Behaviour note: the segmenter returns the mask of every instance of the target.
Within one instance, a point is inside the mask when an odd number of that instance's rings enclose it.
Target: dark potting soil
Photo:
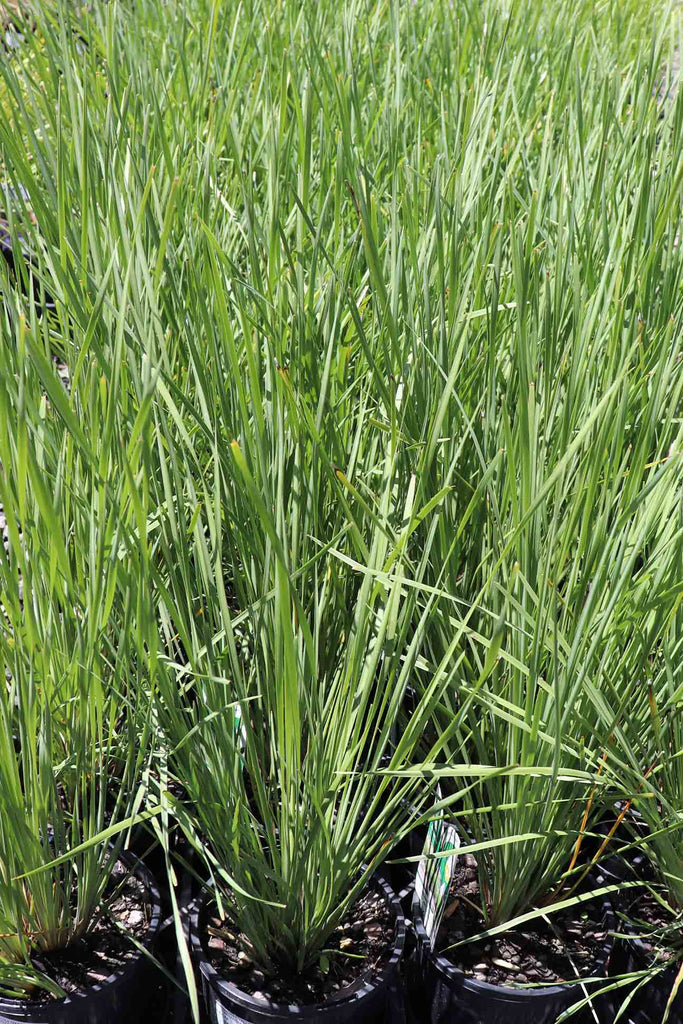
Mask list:
[[[362,895],[326,942],[324,971],[318,963],[299,975],[280,967],[272,971],[254,961],[252,944],[227,919],[221,920],[210,913],[206,921],[206,945],[211,964],[223,979],[232,983],[258,1000],[266,1002],[305,1005],[321,1002],[355,981],[367,971],[381,969],[382,962],[389,957],[394,945],[394,927],[391,912],[384,896],[371,890]]]
[[[549,916],[548,921],[541,919],[530,921],[513,930],[447,951],[446,947],[484,930],[486,926],[480,908],[480,893],[475,859],[470,853],[458,858],[450,892],[451,899],[437,937],[436,949],[467,976],[491,984],[508,987],[550,985],[599,973],[604,960],[604,949],[607,932],[601,918],[600,902],[592,901]]]
[[[67,995],[101,982],[121,967],[136,954],[137,948],[129,936],[133,936],[138,942],[143,940],[151,919],[152,907],[147,886],[133,874],[124,876],[124,868],[114,876],[112,895],[106,899],[106,904],[86,935],[61,950],[33,955],[32,962],[36,968],[60,986]],[[31,1002],[50,1002],[54,997],[39,988],[30,994]]]

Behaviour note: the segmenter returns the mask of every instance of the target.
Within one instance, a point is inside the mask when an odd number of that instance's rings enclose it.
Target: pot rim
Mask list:
[[[391,954],[378,970],[368,969],[349,985],[322,1002],[310,1004],[294,1004],[267,1002],[257,1000],[233,983],[223,979],[211,964],[205,951],[200,932],[199,919],[211,895],[207,888],[193,906],[190,921],[190,941],[193,958],[205,980],[217,993],[243,1009],[256,1011],[266,1018],[280,1016],[305,1018],[319,1015],[327,1009],[359,1000],[382,987],[390,980],[403,954],[406,932],[405,918],[399,902],[391,886],[383,876],[375,873],[368,883],[383,892],[394,916],[394,939]]]
[[[145,953],[137,947],[132,956],[103,980],[87,986],[62,998],[46,1002],[39,1002],[0,996],[0,1013],[22,1011],[24,1021],[38,1021],[45,1015],[50,1015],[57,1008],[79,1003],[87,999],[94,993],[117,983]],[[160,929],[161,921],[161,898],[159,889],[153,874],[139,857],[130,851],[122,851],[118,858],[147,886],[151,908],[150,920],[144,936],[138,941],[145,950],[150,950]],[[17,1017],[16,1021],[21,1021],[23,1017]]]

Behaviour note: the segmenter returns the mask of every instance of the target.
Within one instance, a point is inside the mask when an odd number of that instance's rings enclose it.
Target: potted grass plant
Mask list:
[[[683,859],[683,775],[681,771],[681,753],[683,749],[680,658],[681,644],[680,599],[669,615],[668,628],[660,642],[653,644],[645,673],[616,680],[603,707],[605,733],[612,737],[609,747],[609,767],[618,788],[630,790],[633,815],[624,819],[630,826],[629,850],[638,853],[637,870],[625,873],[625,877],[641,879],[641,884],[627,891],[620,914],[620,931],[626,955],[622,1012],[641,1024],[678,1020],[683,1010],[683,947],[682,943],[683,885],[681,866]],[[670,527],[674,535],[679,527],[673,522]],[[634,979],[628,984],[628,969]],[[675,580],[681,575],[678,564]]]
[[[431,800],[436,778],[403,772],[426,733],[434,706],[447,685],[447,655],[404,721],[403,707],[419,658],[433,603],[420,606],[410,547],[417,527],[437,514],[448,487],[416,506],[409,441],[399,429],[400,398],[386,385],[381,348],[357,344],[352,364],[338,340],[338,321],[363,327],[356,301],[340,288],[337,275],[298,282],[272,257],[262,294],[244,286],[224,248],[234,243],[227,229],[221,243],[208,232],[186,276],[194,293],[204,296],[200,308],[204,347],[186,346],[174,378],[165,377],[165,400],[154,413],[162,469],[157,482],[154,568],[164,649],[156,698],[169,769],[187,796],[175,802],[174,814],[206,863],[210,887],[193,921],[192,950],[212,1018],[256,1021],[281,1019],[380,1020],[389,1012],[403,942],[404,918],[379,868]],[[287,219],[282,209],[262,208],[254,196],[247,207],[255,231],[277,239]],[[323,319],[324,329],[296,334],[296,359],[285,360],[294,320],[299,323],[312,301],[335,313]],[[239,255],[264,274],[258,246]],[[307,220],[293,208],[303,245],[309,229]],[[355,274],[356,256],[350,246],[343,274]],[[369,400],[380,426],[368,431]]]
[[[89,687],[81,692],[78,728],[69,728],[69,705],[49,704],[36,695],[37,680],[14,674],[18,663],[12,659],[12,680],[3,693],[0,856],[3,877],[0,886],[0,1016],[4,1019],[53,1024],[141,1019],[153,967],[145,952],[151,951],[160,923],[160,896],[155,880],[140,860],[123,850],[123,839],[134,821],[133,800],[116,794],[113,807],[106,800],[116,787],[116,776],[104,781],[109,761],[119,758],[122,750],[103,745],[104,764],[98,763],[96,726],[101,725]],[[125,771],[121,782],[125,787],[129,773]]]
[[[89,374],[69,393],[26,325],[24,310],[27,297],[16,290],[5,305],[0,350],[0,504],[3,532],[0,561],[0,1016],[4,1019],[57,1024],[140,1019],[155,969],[150,956],[160,922],[159,890],[149,870],[124,849],[131,829],[144,808],[151,733],[147,653],[157,632],[143,598],[146,544],[137,532],[144,503],[140,482],[142,444],[127,452],[122,440],[130,426],[118,415],[106,422],[112,392],[101,378],[99,389]]]
[[[647,796],[635,799],[640,809],[647,802],[647,813],[643,816],[648,826],[647,838],[635,838],[636,847],[645,854],[651,870],[645,873],[646,885],[629,892],[621,913],[619,929],[628,955],[625,977],[626,995],[621,989],[622,1005],[636,1024],[663,1024],[680,1019],[683,1009],[683,946],[681,941],[683,914],[683,903],[681,897],[681,869],[683,848],[680,793],[673,794],[665,783],[661,790],[649,777],[642,777],[639,792]],[[675,803],[670,802],[672,796],[676,796]],[[629,970],[633,980],[629,985]]]
[[[641,471],[632,463],[628,507],[613,502],[604,461],[594,453],[608,437],[615,410],[597,403],[583,421],[588,430],[599,428],[583,451],[580,430],[574,434],[571,448],[561,455],[563,506],[544,507],[542,483],[524,511],[519,497],[498,490],[495,501],[498,513],[516,503],[520,518],[501,533],[514,539],[495,561],[511,555],[511,577],[502,579],[497,570],[470,609],[479,616],[453,690],[435,716],[443,739],[445,783],[448,761],[518,765],[518,771],[481,779],[465,797],[456,819],[461,825],[461,845],[450,899],[440,933],[427,936],[421,926],[421,907],[414,911],[426,953],[433,1020],[450,1020],[465,1012],[477,1020],[525,1018],[549,1022],[573,1006],[612,1019],[613,1008],[591,994],[608,987],[609,935],[615,920],[604,899],[616,885],[600,884],[584,847],[612,799],[635,800],[632,780],[620,775],[618,788],[609,786],[607,762],[619,757],[618,718],[612,732],[602,727],[602,711],[612,707],[619,681],[647,679],[655,650],[664,642],[679,601],[680,537],[674,514],[680,500],[680,477],[669,454],[652,469],[659,430],[679,401],[680,380],[674,370],[663,388],[670,398],[652,411],[656,429],[641,434]],[[573,524],[587,519],[589,494],[592,538],[578,555]],[[505,462],[524,464],[523,440],[509,431]],[[668,826],[656,830],[661,843],[670,842],[676,819],[668,818]],[[630,387],[625,378],[615,392],[626,402]],[[446,616],[444,636],[461,615],[453,612]],[[678,748],[674,737],[666,745],[668,759]],[[600,497],[590,478],[606,483]],[[435,631],[435,650],[444,650]],[[490,621],[488,637],[480,623]],[[621,715],[628,714],[619,695]],[[454,579],[451,593],[460,593]]]
[[[471,529],[465,537],[449,521],[454,499],[446,500],[444,514],[426,530],[425,558],[433,560],[432,572],[420,576],[450,595],[450,612],[433,615],[427,642],[438,665],[455,628],[465,621],[468,628],[453,686],[434,714],[442,741],[443,785],[447,785],[448,762],[517,765],[518,771],[481,779],[465,797],[455,819],[461,826],[455,882],[440,934],[425,935],[416,906],[417,925],[425,944],[432,1020],[551,1020],[568,1011],[613,1015],[612,1008],[591,995],[607,986],[609,934],[614,918],[604,901],[610,887],[597,881],[584,845],[612,799],[631,797],[633,780],[621,779],[618,791],[609,788],[607,764],[618,741],[602,725],[604,705],[612,711],[619,682],[644,679],[677,611],[680,589],[680,476],[676,456],[681,395],[680,352],[672,325],[680,314],[674,292],[664,287],[663,265],[672,254],[675,234],[665,222],[666,194],[653,185],[647,200],[662,212],[658,267],[639,298],[656,324],[641,345],[637,318],[623,338],[624,307],[591,290],[551,223],[535,208],[533,227],[548,243],[532,254],[524,224],[513,224],[500,209],[511,236],[499,242],[496,258],[494,303],[487,324],[472,332],[469,348],[491,353],[485,371],[462,355],[465,381],[449,407],[444,399],[438,433],[457,444],[466,430],[471,438],[469,488],[462,497]],[[608,279],[622,267],[632,234],[608,231],[600,263]],[[525,300],[541,275],[555,284],[535,304]],[[445,483],[440,465],[434,456],[419,478]],[[663,116],[662,146],[671,145],[672,112]],[[644,116],[643,131],[653,136],[658,125],[652,112]],[[645,393],[636,382],[639,363],[651,381]],[[577,268],[574,297],[565,274],[569,264]],[[584,311],[575,317],[568,309],[580,291]],[[550,337],[541,327],[551,320],[559,327]],[[667,747],[669,759],[680,747],[674,739]],[[614,139],[614,157],[619,162],[621,141]],[[515,310],[503,324],[500,308]],[[552,962],[564,950],[564,964]]]
[[[617,680],[646,678],[652,652],[666,635],[677,600],[676,580],[680,578],[680,543],[676,513],[680,499],[680,477],[671,446],[679,431],[671,410],[679,408],[678,346],[663,321],[644,357],[657,386],[641,395],[632,377],[636,348],[617,365],[576,369],[580,343],[557,291],[544,311],[525,308],[510,350],[501,342],[502,375],[495,417],[475,416],[479,392],[474,374],[471,432],[481,464],[468,479],[482,482],[468,506],[475,549],[464,566],[458,530],[447,525],[447,508],[433,532],[444,537],[425,546],[434,563],[431,581],[450,595],[450,612],[432,617],[430,637],[437,665],[456,625],[468,623],[468,641],[459,651],[459,678],[434,717],[442,738],[444,785],[449,761],[517,765],[518,772],[483,778],[465,798],[456,818],[462,824],[456,881],[440,934],[425,936],[416,906],[417,926],[426,945],[432,1020],[511,1020],[518,1017],[549,1022],[570,1008],[610,1016],[610,1008],[586,1005],[595,989],[606,988],[608,936],[614,918],[604,903],[605,889],[589,871],[584,844],[603,814],[609,791],[605,761],[611,754],[608,735],[600,726],[601,706]],[[518,309],[523,290],[541,269],[552,281],[562,270],[552,263],[530,266],[518,250],[513,260],[512,287],[502,298]],[[557,349],[541,344],[540,322],[557,300],[553,315],[567,326],[566,338],[556,337]],[[572,368],[573,383],[554,371],[554,361]],[[452,419],[461,417],[469,396],[461,391]],[[659,244],[669,253],[673,239],[664,232]],[[564,966],[552,962],[564,945]],[[587,323],[595,324],[587,292]],[[623,781],[620,796],[623,800],[633,789]],[[631,443],[628,423],[639,423]],[[595,335],[590,365],[600,346]],[[571,773],[592,772],[592,780]],[[673,293],[667,308],[674,315]]]
[[[477,659],[480,631],[447,704],[436,711],[447,761],[519,765],[518,770],[480,780],[464,798],[455,818],[460,824],[460,848],[444,922],[438,934],[425,935],[421,920],[422,908],[415,905],[416,925],[429,961],[428,973],[433,1019],[448,1020],[468,1011],[476,1020],[513,1019],[514,1014],[549,1022],[572,1005],[585,1005],[610,963],[608,935],[615,923],[604,897],[621,886],[599,882],[599,859],[612,849],[596,828],[614,798],[636,808],[647,826],[644,849],[663,847],[661,858],[672,878],[680,876],[679,799],[656,798],[657,783],[635,787],[633,778],[606,767],[620,758],[620,717],[610,719],[611,728],[602,728],[600,715],[618,699],[621,719],[628,717],[618,682],[649,677],[655,652],[664,643],[677,611],[680,544],[671,514],[680,500],[680,482],[674,462],[665,460],[656,477],[631,504],[632,519],[621,518],[622,535],[602,536],[601,551],[591,557],[590,591],[561,586],[543,608],[537,598],[542,576],[529,580],[521,565],[532,566],[530,544],[507,589],[501,584],[482,601],[481,610],[493,619],[486,658]],[[538,564],[543,578],[560,578],[549,546],[560,539],[557,518],[541,530],[547,546]],[[681,737],[668,736],[660,753],[663,774],[676,771]],[[642,600],[657,577],[657,600]],[[593,522],[599,534],[600,511],[593,504]],[[598,1004],[588,1012],[614,1013]],[[648,539],[653,548],[641,547],[637,538]],[[589,836],[600,836],[589,854]],[[673,908],[669,927],[678,928]],[[675,720],[675,700],[667,706]],[[617,510],[604,508],[610,520]],[[654,763],[642,756],[639,765]]]
[[[176,543],[160,570],[169,628],[180,641],[175,658],[167,660],[158,693],[159,714],[168,748],[169,769],[183,785],[188,800],[177,802],[173,811],[210,870],[210,886],[192,921],[192,951],[212,1017],[251,1021],[287,1019],[380,1020],[389,1011],[404,941],[403,911],[379,868],[409,827],[410,806],[428,802],[433,782],[396,773],[410,760],[445,676],[440,677],[413,711],[410,728],[397,738],[393,730],[430,612],[414,619],[414,590],[405,588],[401,552],[418,511],[406,506],[400,519],[408,524],[392,538],[390,451],[366,564],[356,573],[328,551],[292,565],[290,524],[312,498],[306,487],[276,515],[261,491],[278,480],[256,481],[237,442],[221,471],[229,480],[199,515],[193,538],[180,553]],[[204,515],[229,515],[230,531],[213,533],[216,545],[231,544],[242,571],[241,593],[253,586],[251,601],[238,609],[226,585],[224,558],[206,548]],[[197,624],[197,593],[185,590],[183,564],[202,565],[201,623]],[[187,504],[179,493],[174,507]],[[392,564],[391,580],[382,571]]]

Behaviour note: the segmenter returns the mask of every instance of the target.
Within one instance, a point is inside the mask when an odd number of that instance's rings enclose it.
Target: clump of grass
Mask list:
[[[37,965],[42,955],[65,947],[87,933],[101,911],[101,902],[127,833],[144,803],[152,729],[147,663],[157,635],[153,612],[145,603],[145,579],[149,577],[143,463],[148,414],[144,406],[126,423],[109,384],[91,378],[89,399],[77,419],[64,387],[20,313],[12,332],[6,310],[0,354],[0,405],[5,426],[0,443],[0,500],[4,528],[0,561],[0,991],[29,996],[40,986],[56,996],[65,994]]]
[[[146,1],[75,11],[68,3],[38,4],[24,57],[1,64],[0,148],[7,182],[20,197],[10,230],[32,258],[22,283],[3,278],[7,439],[0,453],[13,552],[3,571],[12,679],[30,678],[26,651],[44,634],[41,674],[50,679],[69,650],[79,652],[67,689],[111,725],[127,793],[150,764],[134,730],[161,729],[153,767],[162,792],[172,772],[191,797],[174,811],[207,858],[219,897],[231,892],[259,959],[302,968],[313,961],[350,900],[408,826],[407,802],[427,805],[438,778],[463,778],[446,797],[481,841],[505,840],[481,861],[490,921],[504,922],[575,875],[580,839],[609,784],[628,795],[633,778],[605,771],[606,757],[625,764],[619,730],[623,680],[636,685],[677,627],[680,570],[681,262],[678,234],[682,99],[660,100],[662,70],[670,65],[681,27],[667,5],[520,2],[380,4],[243,4],[234,13],[199,0],[181,8]],[[49,361],[57,352],[71,368],[71,393],[63,393]],[[43,313],[33,282],[54,298],[55,313]],[[409,685],[418,694],[410,714],[403,708]],[[99,789],[91,832],[102,825]],[[88,732],[73,741],[86,758]]]

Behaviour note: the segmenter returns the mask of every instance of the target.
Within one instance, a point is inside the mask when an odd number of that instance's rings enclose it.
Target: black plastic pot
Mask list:
[[[47,1003],[32,1003],[25,1000],[0,998],[0,1024],[14,1024],[19,1021],[29,1024],[139,1024],[148,1009],[148,997],[154,990],[155,965],[143,952],[136,952],[125,964],[102,981],[65,998]],[[121,860],[132,868],[135,875],[147,886],[152,909],[150,923],[142,943],[145,949],[151,950],[157,937],[161,921],[160,893],[153,876],[139,859],[130,853],[122,853]]]
[[[629,1017],[631,1024],[662,1024],[667,1003],[679,969],[681,965],[678,963],[668,968],[640,989],[632,1002]],[[669,1024],[683,1024],[683,990],[679,989],[671,1007],[669,1017]]]
[[[623,1018],[631,1024],[661,1024],[667,1003],[681,963],[677,962],[654,976],[637,991],[630,1004],[628,1014]],[[652,962],[653,958],[652,950],[641,939],[633,937],[620,943],[624,948],[624,955],[618,972],[644,971]],[[683,1024],[683,989],[679,989],[670,1010],[669,1024]],[[629,988],[623,988],[615,1000],[617,1008],[628,993]]]
[[[208,897],[195,909],[191,921],[191,943],[193,958],[201,976],[202,991],[212,1024],[275,1024],[280,1021],[321,1021],[327,1024],[393,1024],[397,1019],[392,1009],[395,1005],[399,979],[398,968],[405,942],[405,920],[399,903],[389,884],[381,877],[375,875],[372,884],[387,897],[395,920],[394,946],[391,956],[378,973],[368,972],[323,1003],[301,1006],[268,1003],[258,1000],[220,977],[211,964],[203,944],[200,924]]]
[[[594,871],[604,876],[607,885],[644,877],[648,870],[649,863],[646,855],[640,847],[631,845],[638,838],[644,839],[647,834],[647,826],[638,818],[632,817],[630,831],[624,824],[620,825],[613,839],[612,851],[600,859],[595,866]],[[598,823],[596,834],[607,837],[612,826],[610,821]],[[591,853],[597,853],[601,841],[597,838],[592,841],[595,848]],[[623,853],[619,851],[618,844],[631,846]],[[620,898],[618,892],[612,897],[615,901]]]
[[[431,952],[429,939],[425,930],[419,906],[416,901],[413,905],[413,925],[416,936],[416,956],[422,983],[421,999],[429,1024],[553,1024],[563,1011],[585,998],[586,994],[579,984],[549,986],[537,989],[517,989],[494,985],[469,978],[442,956]],[[610,1024],[613,1019],[611,1001],[602,996],[593,1001],[602,1022]],[[595,1024],[595,1018],[588,1007],[569,1018],[576,1024]],[[604,910],[608,931],[614,927],[614,916],[609,903],[604,902]],[[607,940],[604,953],[604,969],[611,954],[611,940]]]
[[[401,896],[401,902],[405,911],[409,912],[412,899],[412,890],[414,886],[416,867],[416,863],[393,863],[403,858],[418,857],[422,853],[427,833],[427,824],[412,829],[393,849],[389,858],[389,863],[385,864],[383,870],[387,871],[388,878],[395,893]],[[418,817],[417,812],[410,808],[412,815]]]

